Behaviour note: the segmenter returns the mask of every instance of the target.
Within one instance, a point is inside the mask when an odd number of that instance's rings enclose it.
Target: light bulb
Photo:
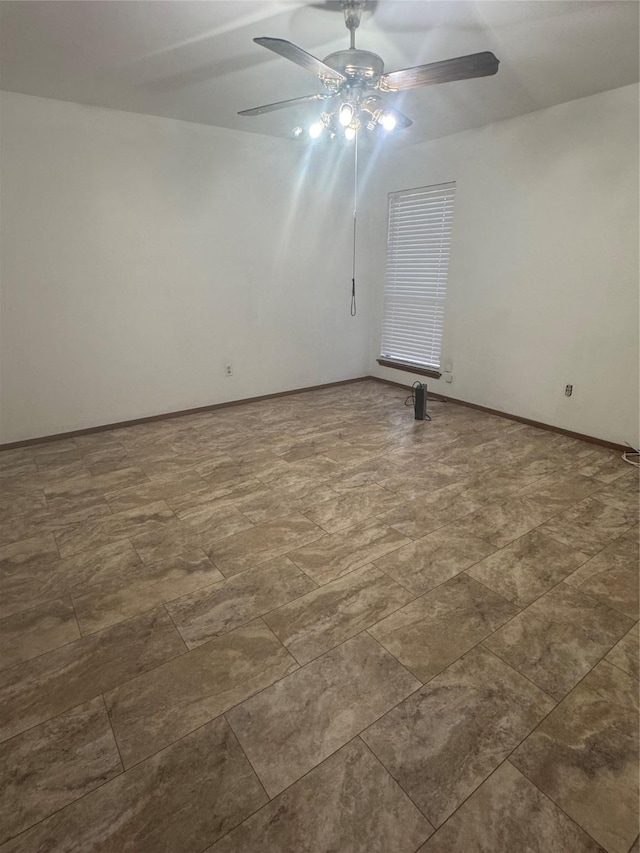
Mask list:
[[[299,126],[295,126],[292,131],[292,135],[297,138],[303,133],[303,128]]]
[[[316,121],[309,126],[308,132],[310,137],[314,139],[318,138],[322,132],[324,128],[324,124],[320,121]]]
[[[348,140],[352,140],[355,138],[356,134],[356,130],[353,126],[349,126],[345,128],[345,138]]]
[[[380,120],[380,123],[384,129],[388,131],[392,131],[396,127],[397,121],[396,117],[390,113],[384,113]]]
[[[348,103],[343,103],[340,108],[338,116],[341,124],[346,127],[351,124],[353,118],[354,112],[352,105]]]

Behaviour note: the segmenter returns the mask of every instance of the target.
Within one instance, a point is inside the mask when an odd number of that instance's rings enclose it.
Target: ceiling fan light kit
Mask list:
[[[313,102],[325,102],[320,118],[312,123],[308,129],[308,135],[314,140],[325,134],[333,140],[339,133],[348,140],[354,139],[361,128],[386,133],[411,127],[412,120],[384,100],[378,93],[391,93],[421,86],[494,75],[500,63],[493,53],[487,51],[391,72],[385,73],[383,59],[375,53],[355,48],[355,31],[359,27],[363,10],[368,6],[366,0],[342,0],[341,7],[344,13],[345,24],[350,34],[349,49],[333,52],[322,61],[287,40],[267,37],[254,38],[256,43],[299,65],[317,76],[326,91],[241,111],[238,115],[251,116]],[[302,129],[298,127],[293,130],[294,137],[303,137]]]

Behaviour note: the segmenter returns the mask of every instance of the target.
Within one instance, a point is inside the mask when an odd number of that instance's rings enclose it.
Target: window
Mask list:
[[[407,369],[411,366],[420,368],[419,372],[439,372],[455,191],[455,182],[433,186],[390,193],[386,278],[381,354],[380,363],[391,362],[388,366]]]

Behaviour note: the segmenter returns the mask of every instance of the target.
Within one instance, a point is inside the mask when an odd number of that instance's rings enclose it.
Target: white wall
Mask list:
[[[331,149],[312,149],[291,141],[3,92],[0,100],[1,212],[0,443],[360,376],[369,372],[370,323],[367,319],[367,293],[360,293],[358,317],[350,318],[351,234],[350,166]],[[234,377],[224,378],[223,362],[233,361]]]
[[[456,180],[457,194],[442,358],[453,360],[453,384],[427,379],[431,391],[600,438],[638,446],[638,88],[636,84],[418,146],[380,153],[367,190],[367,240],[372,249],[369,273],[377,288],[373,326],[371,373],[410,385],[419,376],[378,367],[386,234],[386,192]],[[564,397],[564,386],[574,384],[573,397]]]

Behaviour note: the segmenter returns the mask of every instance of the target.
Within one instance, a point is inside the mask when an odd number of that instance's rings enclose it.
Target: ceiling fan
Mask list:
[[[499,61],[492,52],[487,51],[385,73],[383,58],[372,52],[355,47],[355,31],[359,27],[363,10],[371,4],[364,0],[341,0],[340,5],[344,12],[345,24],[350,33],[350,45],[348,49],[334,52],[321,60],[289,41],[277,38],[261,37],[253,39],[256,43],[303,67],[318,77],[326,91],[268,104],[239,112],[242,116],[252,116],[313,102],[322,102],[330,109],[322,114],[322,120],[310,125],[309,134],[317,138],[326,127],[333,136],[341,125],[347,138],[352,140],[363,124],[372,131],[380,126],[387,131],[409,127],[412,123],[410,119],[382,98],[379,93],[391,93],[422,86],[493,75],[498,71]]]

